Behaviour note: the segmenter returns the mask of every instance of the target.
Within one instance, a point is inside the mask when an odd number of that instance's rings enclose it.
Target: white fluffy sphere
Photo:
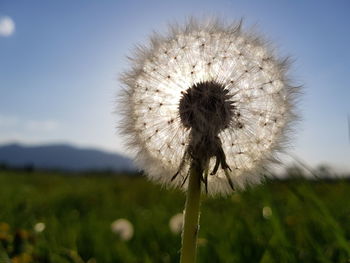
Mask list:
[[[134,228],[131,222],[126,219],[122,218],[115,220],[111,225],[111,229],[113,233],[117,234],[120,238],[122,240],[126,241],[130,240],[133,236],[134,232]]]
[[[136,162],[152,180],[168,185],[169,184],[187,189],[187,177],[191,161],[191,149],[206,138],[208,145],[207,165],[204,170],[214,171],[207,179],[207,190],[209,194],[227,194],[232,192],[232,185],[237,189],[260,182],[262,177],[261,169],[265,168],[271,161],[275,160],[275,152],[281,149],[285,141],[287,128],[294,117],[293,108],[296,88],[288,82],[286,59],[279,59],[267,44],[256,34],[242,31],[240,23],[226,25],[214,20],[200,22],[193,20],[183,26],[172,26],[167,36],[153,35],[148,46],[139,46],[131,60],[131,68],[120,77],[125,86],[121,99],[121,109],[123,116],[121,127],[128,140],[129,148],[135,151]],[[218,90],[211,89],[213,85],[219,86]],[[222,167],[215,168],[217,163]]]

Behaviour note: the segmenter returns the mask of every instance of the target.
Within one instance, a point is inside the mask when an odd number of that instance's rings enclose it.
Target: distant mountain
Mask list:
[[[0,146],[0,164],[4,164],[10,167],[19,167],[17,168],[32,166],[35,168],[44,169],[56,169],[72,171],[83,171],[92,170],[96,171],[109,170],[120,172],[125,171],[136,171],[136,169],[132,162],[129,158],[113,153],[109,153],[94,149],[82,149],[67,145],[56,145],[34,146],[25,146],[18,144],[10,144],[6,145]]]

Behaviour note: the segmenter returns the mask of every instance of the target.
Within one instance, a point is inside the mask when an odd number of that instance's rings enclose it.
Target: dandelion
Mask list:
[[[34,231],[38,233],[39,233],[44,231],[46,227],[45,223],[41,222],[39,222],[35,224],[34,227]]]
[[[293,109],[296,87],[292,86],[288,79],[288,60],[278,58],[272,48],[256,34],[244,32],[240,23],[226,25],[216,20],[198,22],[193,19],[184,26],[172,26],[168,35],[153,34],[149,46],[139,46],[131,59],[132,67],[120,77],[126,88],[121,97],[121,107],[124,117],[121,127],[128,140],[128,144],[135,152],[136,162],[151,179],[164,185],[170,185],[181,188],[187,192],[181,262],[193,262],[195,257],[195,243],[198,224],[201,183],[203,191],[211,195],[226,195],[237,189],[244,189],[246,185],[259,183],[263,177],[261,172],[272,162],[276,160],[275,153],[283,148],[288,128],[294,117]]]
[[[133,236],[134,232],[134,229],[132,223],[126,219],[122,218],[121,219],[115,220],[111,225],[111,231],[119,236],[121,240],[126,241],[130,240]]]
[[[10,17],[6,16],[0,16],[0,37],[8,37],[12,35],[14,33],[15,29],[15,24],[13,20]]]
[[[269,219],[272,215],[272,211],[270,207],[269,206],[265,206],[264,208],[263,206],[262,213],[262,214],[265,219]]]
[[[170,221],[169,222],[169,227],[171,231],[175,234],[180,234],[183,228],[183,215],[182,213],[178,213],[171,217]]]

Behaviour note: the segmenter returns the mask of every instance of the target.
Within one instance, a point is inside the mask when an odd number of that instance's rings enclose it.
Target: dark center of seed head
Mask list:
[[[194,84],[184,92],[180,100],[179,107],[179,113],[182,124],[187,128],[190,128],[194,131],[198,132],[203,135],[216,136],[222,130],[228,127],[233,117],[235,108],[232,96],[228,94],[229,92],[223,85],[213,81],[207,81]]]

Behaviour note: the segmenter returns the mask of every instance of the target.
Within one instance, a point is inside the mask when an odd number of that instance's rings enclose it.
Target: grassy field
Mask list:
[[[95,175],[66,176],[59,173],[1,171],[0,176],[0,262],[74,262],[78,263],[141,262],[179,262],[180,234],[173,234],[169,228],[169,221],[172,216],[182,211],[185,200],[183,193],[173,190],[167,190],[151,183],[142,177]],[[199,237],[198,262],[264,262],[350,262],[350,182],[344,180],[330,181],[307,181],[300,178],[287,181],[272,181],[241,193],[237,193],[227,198],[203,199]],[[118,218],[127,218],[134,226],[134,235],[130,240],[124,241],[116,234],[111,231],[111,223]],[[45,223],[45,229],[40,232],[34,227],[38,223]]]

